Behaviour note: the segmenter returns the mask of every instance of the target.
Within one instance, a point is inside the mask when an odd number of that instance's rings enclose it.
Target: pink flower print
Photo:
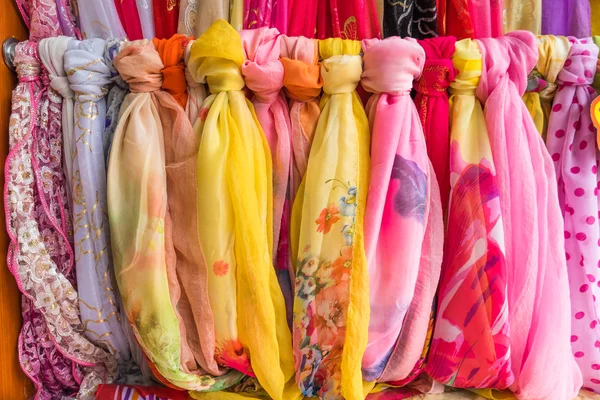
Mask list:
[[[228,273],[229,269],[229,264],[222,260],[218,260],[220,261],[216,261],[213,265],[213,271],[215,275],[220,276],[224,276]]]

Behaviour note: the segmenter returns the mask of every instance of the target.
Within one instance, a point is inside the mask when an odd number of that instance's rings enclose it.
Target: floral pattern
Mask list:
[[[220,261],[216,261],[213,265],[213,271],[215,275],[219,276],[223,276],[227,274],[229,269],[229,264],[222,260],[218,260]]]

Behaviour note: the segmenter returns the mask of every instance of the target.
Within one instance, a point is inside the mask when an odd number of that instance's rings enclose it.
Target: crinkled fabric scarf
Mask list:
[[[415,102],[423,128],[429,157],[433,165],[439,188],[444,215],[447,215],[450,185],[449,158],[450,149],[449,126],[449,106],[447,90],[455,75],[455,70],[451,59],[454,53],[456,39],[452,37],[441,37],[423,40],[419,42],[425,52],[425,61],[423,72],[414,83],[414,88],[417,92]]]
[[[139,16],[135,0],[114,0],[115,5],[123,28],[124,28],[129,40],[138,40],[143,38],[142,30]]]
[[[35,42],[24,42],[18,45],[15,60],[18,67],[20,83],[14,93],[9,135],[9,152],[5,167],[5,212],[7,216],[7,229],[10,240],[7,260],[8,268],[12,272],[23,295],[24,324],[20,338],[20,357],[24,370],[36,385],[38,400],[76,393],[82,399],[92,398],[96,385],[102,381],[114,377],[116,365],[106,353],[89,342],[83,335],[84,327],[79,318],[77,293],[73,285],[73,267],[74,257],[71,243],[64,178],[61,168],[61,98],[55,91],[39,84],[39,64]],[[35,345],[49,346],[43,349]]]
[[[454,387],[507,388],[514,380],[511,370],[508,316],[507,277],[503,244],[505,240],[503,230],[496,174],[489,138],[481,105],[475,96],[475,91],[480,81],[482,62],[477,43],[469,39],[457,42],[452,64],[458,73],[450,86],[450,136],[451,140],[449,164],[451,180],[451,191],[447,222],[447,229],[444,258],[438,294],[436,320],[426,371],[435,380]]]
[[[555,166],[559,200],[565,221],[564,233],[571,302],[571,343],[572,351],[582,373],[584,387],[594,392],[600,393],[600,383],[598,369],[600,365],[600,354],[597,347],[600,340],[599,313],[594,299],[600,296],[600,288],[594,283],[600,280],[600,274],[598,270],[600,234],[598,195],[598,169],[599,153],[596,146],[596,129],[591,121],[590,111],[592,100],[598,95],[591,85],[595,73],[599,50],[590,38],[586,39],[571,38],[572,45],[564,67],[559,74],[557,80],[559,86],[550,115],[547,142],[547,147]]]
[[[81,35],[76,26],[75,20],[70,3],[66,0],[15,0],[25,23],[29,31],[29,39],[33,41],[38,41],[45,38],[62,35],[73,37]]]
[[[590,36],[591,32],[591,17],[590,4],[595,1],[581,0],[542,0],[542,34],[548,34],[568,36],[571,35],[577,37],[584,38]]]
[[[279,32],[274,28],[263,28],[241,31],[241,36],[246,59],[242,67],[242,72],[247,86],[254,94],[253,103],[257,118],[263,130],[271,152],[273,173],[273,263],[276,268],[278,280],[285,299],[287,315],[291,315],[293,304],[293,293],[287,260],[289,256],[289,251],[282,255],[282,264],[279,263],[279,250],[281,244],[286,252],[288,243],[288,231],[280,228],[289,226],[289,212],[284,215],[284,209],[289,210],[287,199],[290,178],[291,156],[291,126],[289,108],[283,92],[284,70],[283,65],[279,60],[281,49]]]
[[[179,0],[152,0],[153,8],[154,26],[156,38],[161,39],[170,37],[177,32],[180,5]]]
[[[503,0],[504,4],[504,11],[503,22],[504,32],[508,32],[518,30],[528,30],[538,35],[541,33],[542,17],[542,0]]]
[[[439,277],[442,255],[443,222],[439,192],[431,164],[427,156],[427,150],[418,114],[410,96],[413,80],[421,74],[425,58],[424,49],[413,39],[388,38],[382,41],[375,39],[363,41],[364,65],[362,83],[367,91],[374,93],[367,105],[372,135],[370,181],[365,216],[365,246],[369,268],[369,279],[371,303],[369,326],[369,343],[363,357],[363,376],[368,381],[378,380],[386,369],[386,380],[399,380],[407,377],[421,355],[427,333],[432,304]],[[434,232],[439,244],[434,254],[422,254],[422,245],[430,242],[426,236]],[[430,257],[434,261],[431,266],[420,262]],[[411,332],[401,336],[401,331]],[[392,279],[401,275],[403,279]]]
[[[294,202],[291,233],[292,256],[296,263],[296,279],[293,330],[297,383],[305,396],[354,399],[364,398],[360,363],[368,341],[369,294],[367,265],[364,248],[363,224],[369,176],[369,126],[364,110],[356,91],[362,69],[360,42],[337,39],[329,39],[319,42],[325,94],[321,101],[321,114],[311,149],[307,170]]]
[[[568,279],[564,250],[564,226],[561,217],[553,163],[521,98],[527,83],[527,74],[536,63],[538,51],[535,37],[527,31],[511,32],[502,38],[477,40],[483,59],[483,74],[476,94],[484,105],[484,113],[497,173],[501,214],[504,227],[508,296],[508,321],[510,328],[510,356],[514,382],[510,388],[519,398],[554,399],[575,397],[581,385],[581,374],[571,352],[570,343],[571,330]],[[553,348],[551,354],[543,349]],[[532,353],[537,357],[528,357]]]
[[[286,324],[284,299],[272,263],[272,173],[269,147],[250,102],[244,96],[241,68],[245,61],[240,35],[223,20],[218,20],[193,44],[189,65],[192,74],[197,81],[208,84],[211,94],[205,101],[195,129],[200,141],[197,159],[197,181],[198,193],[202,193],[198,206],[198,230],[209,270],[208,281],[210,303],[215,318],[216,358],[220,365],[236,369],[256,378],[272,399],[291,399],[298,390],[292,385],[284,390],[285,383],[291,380],[294,370],[289,329]]]
[[[79,9],[79,21],[84,38],[96,38],[107,39],[111,38],[126,39],[126,34],[122,25],[114,2],[110,1],[86,0],[77,0],[77,4]]]
[[[286,34],[288,30],[288,17],[292,14],[289,14],[288,5],[289,0],[250,0],[244,2],[244,29],[254,29],[262,27],[275,27],[281,34]],[[296,18],[297,16],[292,17]]]
[[[558,36],[546,35],[544,36],[538,36],[538,59],[536,67],[530,74],[530,79],[537,79],[538,83],[533,85],[533,90],[528,90],[523,97],[523,100],[532,117],[538,131],[545,139],[548,126],[548,120],[551,110],[552,102],[555,96],[557,88],[556,80],[559,73],[562,69],[569,53],[570,43],[566,37]]]
[[[176,305],[176,289],[175,265],[165,246],[172,246],[171,225],[167,210],[167,174],[165,166],[164,137],[155,91],[161,88],[162,80],[161,71],[164,67],[152,43],[146,40],[127,43],[114,60],[115,65],[124,80],[129,84],[131,91],[125,98],[112,147],[108,175],[108,205],[115,272],[127,316],[138,342],[144,351],[156,376],[163,382],[179,388],[198,391],[219,390],[234,384],[239,377],[229,376],[214,378],[208,375],[201,375],[189,353]]]
[[[437,36],[437,17],[436,0],[407,0],[403,2],[399,1],[385,1],[383,7],[383,31],[384,37],[397,36],[421,39],[429,38]]]
[[[128,343],[120,325],[120,313],[116,305],[113,287],[112,263],[110,251],[110,234],[108,224],[106,196],[106,172],[104,148],[102,140],[106,105],[104,97],[108,90],[106,86],[110,83],[110,71],[103,61],[105,42],[101,39],[91,39],[83,41],[70,40],[64,59],[64,67],[75,96],[74,109],[74,135],[70,138],[71,148],[65,148],[65,152],[71,152],[71,179],[68,183],[72,197],[72,208],[77,278],[80,293],[79,306],[82,320],[86,328],[85,334],[92,342],[108,351],[120,362],[130,359]]]

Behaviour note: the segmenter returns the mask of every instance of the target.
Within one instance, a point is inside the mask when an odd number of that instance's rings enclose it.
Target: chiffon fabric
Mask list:
[[[292,385],[284,386],[292,378],[294,370],[290,331],[286,323],[284,299],[272,264],[273,244],[272,172],[269,146],[252,106],[242,90],[244,86],[241,69],[245,61],[240,35],[225,21],[219,19],[193,44],[188,66],[195,80],[207,84],[211,93],[203,104],[200,117],[194,128],[200,140],[196,167],[197,188],[202,197],[198,199],[198,232],[208,267],[208,293],[215,320],[214,328],[217,345],[215,357],[220,364],[256,377],[269,396],[274,399],[293,399],[299,391]]]
[[[61,97],[52,89],[41,84],[50,80],[47,76],[41,76],[36,42],[27,41],[17,44],[15,59],[20,82],[13,94],[13,103],[9,129],[9,152],[5,166],[4,203],[9,241],[7,266],[15,278],[22,295],[22,309],[24,322],[19,340],[19,357],[24,371],[36,386],[36,397],[42,399],[74,394],[83,399],[91,399],[96,385],[106,379],[113,379],[117,366],[109,355],[88,341],[83,334],[84,326],[79,318],[78,300],[73,277],[74,257],[69,228],[70,222],[67,209],[66,191],[60,163],[61,157]]]
[[[505,235],[505,253],[507,276],[511,367],[515,382],[509,388],[520,398],[554,399],[575,397],[581,385],[581,374],[570,350],[571,325],[566,262],[562,246],[564,242],[564,225],[562,221],[552,160],[525,106],[520,100],[527,83],[527,74],[536,63],[538,53],[535,35],[525,31],[510,32],[502,38],[478,40],[483,59],[483,74],[476,94],[482,102],[498,179],[500,207]],[[537,357],[528,357],[532,353]]]
[[[153,5],[151,0],[136,0],[136,2],[139,18],[143,36],[143,38],[148,39],[152,39],[155,37],[154,20]]]
[[[286,204],[290,179],[291,157],[291,126],[289,108],[283,92],[284,68],[280,60],[281,46],[281,38],[277,29],[263,27],[250,30],[245,30],[240,33],[246,60],[242,66],[242,72],[246,85],[254,94],[252,100],[258,121],[263,130],[270,149],[273,172],[273,190],[272,194],[273,218],[273,264],[276,268],[278,280],[285,299],[287,315],[291,315],[293,304],[293,293],[287,260],[290,256],[287,250],[287,230],[281,230],[289,225],[289,210],[284,216],[284,208],[289,209],[289,203]],[[282,255],[282,265],[279,264],[279,251],[280,243],[286,253]]]
[[[191,54],[191,49],[193,45],[193,40],[191,40],[186,47],[184,55],[185,70],[184,71],[187,85],[188,99],[185,109],[189,119],[193,126],[198,118],[200,110],[206,96],[206,91],[204,85],[196,82],[193,78],[189,68],[189,62]]]
[[[108,39],[105,45],[104,58],[104,62],[110,73],[110,78],[111,84],[108,88],[108,92],[106,96],[106,113],[104,127],[104,131],[102,136],[104,153],[106,158],[105,166],[107,166],[115,130],[118,122],[121,106],[128,91],[128,87],[116,69],[113,62],[115,57],[120,50],[122,42],[117,39]]]
[[[196,23],[198,16],[198,0],[181,0],[180,3],[177,32],[189,36],[194,36],[196,33]]]
[[[436,0],[408,0],[403,2],[393,1],[384,1],[383,8],[383,33],[384,37],[396,36],[405,37],[410,37],[418,39],[423,39],[437,36],[437,15]]]
[[[452,57],[455,51],[456,38],[452,37],[440,37],[420,41],[419,43],[423,48],[426,56],[422,74],[414,81],[414,89],[416,90],[415,103],[423,129],[429,157],[432,163],[437,178],[444,214],[447,214],[450,186],[449,156],[450,150],[449,123],[449,104],[447,90],[455,76],[455,69],[452,62]]]
[[[594,1],[582,0],[542,0],[542,34],[548,34],[566,36],[572,35],[576,37],[583,38],[590,36],[591,32],[591,16],[590,5]]]
[[[106,39],[113,38],[124,39],[126,34],[120,21],[114,2],[110,1],[86,0],[78,0],[77,4],[79,11],[79,22],[84,38],[97,38]]]
[[[152,0],[152,1],[155,34],[157,39],[169,38],[177,32],[179,16],[180,0]]]
[[[413,39],[388,38],[382,41],[372,39],[363,41],[364,71],[362,75],[362,85],[368,91],[374,93],[367,106],[372,135],[370,179],[368,197],[365,213],[365,246],[369,271],[370,301],[369,340],[362,362],[363,378],[369,381],[378,380],[387,366],[387,375],[396,375],[403,379],[409,374],[421,355],[426,336],[435,289],[428,291],[429,297],[419,296],[423,286],[437,287],[442,256],[441,249],[435,257],[438,261],[430,283],[427,279],[418,283],[422,256],[421,247],[425,240],[427,225],[436,225],[438,234],[444,234],[440,200],[431,164],[427,156],[427,150],[418,114],[410,96],[413,80],[421,74],[425,59],[423,48]],[[398,346],[402,348],[392,362],[388,362],[402,330],[409,326],[412,335]],[[426,311],[415,318],[408,315],[408,309],[417,304]],[[401,280],[392,279],[395,275],[404,276]],[[438,202],[432,208],[431,202]]]
[[[74,109],[74,128],[73,135],[70,139],[71,148],[65,148],[65,152],[71,152],[71,179],[68,183],[72,197],[72,217],[74,234],[77,280],[80,293],[79,307],[86,335],[92,342],[108,351],[120,362],[130,359],[130,354],[128,344],[120,325],[120,313],[116,306],[113,285],[112,267],[106,198],[106,170],[104,148],[102,139],[106,105],[104,97],[108,91],[107,86],[110,82],[110,71],[103,61],[105,42],[101,39],[89,39],[83,41],[73,40],[69,42],[64,58],[64,68],[75,96]]]
[[[582,372],[584,388],[600,394],[600,383],[598,370],[596,366],[600,365],[600,354],[597,348],[600,338],[599,313],[594,299],[600,295],[600,288],[594,283],[600,279],[598,269],[600,233],[600,227],[598,221],[599,209],[597,196],[598,192],[598,150],[596,146],[596,131],[590,115],[591,104],[597,94],[591,85],[596,71],[599,49],[590,38],[584,39],[569,38],[572,44],[567,60],[557,79],[559,87],[550,116],[547,141],[547,148],[553,159],[558,183],[558,198],[564,218],[564,233],[571,302],[571,345],[573,354]]]
[[[481,104],[475,95],[482,73],[482,57],[476,41],[466,39],[456,42],[456,50],[452,59],[456,73],[454,82],[450,83],[450,153],[449,162],[451,187],[448,211],[444,258],[438,293],[436,318],[426,372],[433,380],[456,387],[489,388],[506,388],[515,381],[511,370],[508,310],[507,276],[504,245],[505,239],[500,204],[497,174],[488,133]]]
[[[535,78],[542,79],[545,83],[541,90],[529,91],[523,96],[523,100],[533,119],[538,131],[545,139],[548,127],[548,120],[551,110],[552,103],[556,93],[557,89],[556,79],[565,64],[570,46],[569,40],[562,36],[545,35],[543,36],[538,36],[538,59],[536,67],[530,75]]]
[[[128,40],[138,40],[143,38],[143,34],[139,14],[135,0],[113,0],[122,25],[126,32]]]
[[[166,157],[164,146],[165,140],[159,107],[160,99],[156,92],[161,88],[163,64],[152,43],[146,40],[125,43],[113,62],[122,77],[129,85],[131,93],[127,95],[123,104],[112,147],[108,173],[108,203],[115,274],[127,316],[137,340],[143,350],[156,377],[164,383],[184,389],[197,391],[220,390],[236,383],[241,379],[240,373],[217,377],[202,375],[190,353],[177,308],[177,295],[175,263],[173,259],[171,221],[168,213]]]
[[[503,24],[504,32],[508,32],[516,30],[527,30],[538,35],[541,33],[542,23],[542,0],[503,0],[504,4]]]
[[[369,128],[368,121],[356,90],[362,71],[360,42],[337,39],[319,41],[324,94],[321,100],[321,113],[313,141],[306,172],[293,205],[291,236],[292,260],[296,260],[296,277],[293,328],[296,380],[304,396],[338,399],[364,399],[361,375],[361,362],[368,338],[369,298],[368,273],[364,248],[364,220],[369,173]]]

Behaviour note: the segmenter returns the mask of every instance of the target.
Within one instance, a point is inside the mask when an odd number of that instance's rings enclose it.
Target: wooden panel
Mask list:
[[[34,393],[33,385],[22,372],[18,361],[17,342],[21,324],[20,299],[20,294],[13,277],[6,267],[6,256],[8,240],[4,225],[0,229],[0,399],[20,400],[30,398]],[[10,113],[10,106],[11,92],[17,82],[16,75],[7,69],[4,63],[0,60],[0,183],[4,188],[4,165],[8,149],[8,125]],[[17,8],[13,0],[0,0],[0,45],[7,37],[14,37],[20,40],[27,39],[27,30],[21,19]],[[5,222],[4,205],[0,209],[1,224]]]

